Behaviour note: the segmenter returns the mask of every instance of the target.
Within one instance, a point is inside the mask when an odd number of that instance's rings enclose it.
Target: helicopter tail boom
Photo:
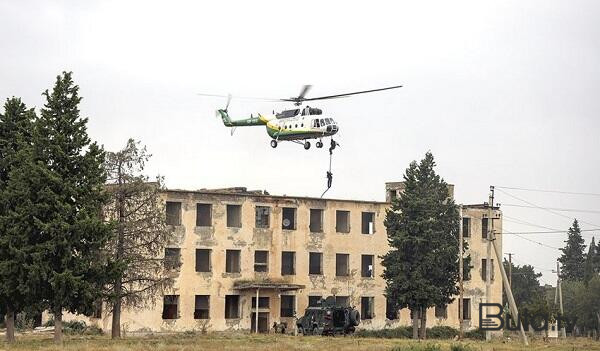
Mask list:
[[[228,114],[227,110],[219,109],[216,114],[220,115],[224,125],[228,127],[254,126],[259,126],[266,125],[267,121],[265,117],[260,114],[256,117],[251,116],[250,118],[238,120],[233,121]]]

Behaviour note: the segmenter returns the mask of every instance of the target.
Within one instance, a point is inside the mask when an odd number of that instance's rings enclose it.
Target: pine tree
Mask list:
[[[31,259],[30,253],[32,249],[30,219],[28,211],[28,204],[24,199],[23,194],[27,191],[15,176],[24,172],[26,163],[31,162],[32,141],[31,130],[36,117],[33,109],[27,109],[24,103],[18,98],[12,98],[7,100],[4,106],[5,113],[0,115],[0,283],[0,303],[3,307],[5,313],[6,331],[6,339],[8,343],[14,342],[14,318],[17,312],[36,304],[35,295],[35,287],[31,287],[33,273],[29,270]]]
[[[64,72],[57,79],[52,92],[45,91],[46,102],[35,129],[34,138],[36,164],[31,181],[35,197],[34,202],[37,206],[34,212],[40,244],[36,257],[38,266],[44,276],[41,289],[47,304],[55,319],[55,342],[62,343],[62,314],[64,310],[74,313],[90,313],[96,300],[100,297],[102,288],[110,277],[111,270],[104,264],[102,251],[111,237],[110,227],[102,218],[102,208],[107,198],[104,192],[106,176],[102,166],[104,161],[104,152],[96,143],[91,141],[87,133],[87,118],[80,117],[78,106],[81,100],[78,94],[80,88],[73,83],[71,72]]]
[[[584,279],[584,275],[585,257],[584,252],[585,246],[583,237],[582,237],[580,228],[577,220],[575,219],[572,226],[568,229],[568,236],[565,247],[561,248],[562,254],[557,260],[562,264],[561,271],[561,277],[565,280],[573,280],[580,281]]]
[[[120,316],[122,307],[142,308],[155,301],[156,296],[162,296],[162,292],[173,284],[173,279],[165,268],[164,260],[158,257],[168,242],[172,232],[166,221],[164,205],[160,197],[163,179],[158,177],[156,183],[150,183],[148,177],[142,174],[145,164],[150,157],[146,150],[130,138],[125,148],[115,153],[107,153],[105,165],[108,174],[110,201],[105,208],[105,214],[116,221],[115,234],[109,246],[110,260],[118,264],[120,268],[118,276],[108,286],[109,302],[112,306],[112,338],[120,338]]]
[[[595,238],[593,237],[591,242],[589,246],[588,252],[585,259],[584,274],[584,282],[586,283],[598,273],[598,268],[597,266],[599,254],[595,243]]]
[[[382,257],[384,269],[383,276],[387,283],[386,296],[395,304],[397,309],[407,307],[414,313],[413,326],[413,338],[419,337],[418,319],[421,320],[420,336],[425,339],[426,313],[427,308],[446,305],[453,301],[452,297],[458,293],[457,283],[459,274],[459,252],[458,248],[459,216],[457,206],[449,196],[447,183],[434,172],[435,163],[433,156],[429,151],[420,163],[412,162],[404,175],[405,189],[401,196],[392,202],[391,209],[387,211],[385,222],[391,251]]]

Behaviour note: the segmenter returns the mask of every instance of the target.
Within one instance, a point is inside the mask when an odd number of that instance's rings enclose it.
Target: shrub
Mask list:
[[[450,351],[473,351],[473,349],[471,346],[463,344],[452,344],[450,347]]]
[[[485,331],[478,329],[480,328],[469,331],[468,331],[465,333],[465,337],[470,339],[481,340],[485,339]]]
[[[377,338],[412,338],[412,327],[408,326],[403,326],[395,328],[391,328],[372,330],[359,330],[353,334],[357,337],[368,338],[366,337]]]
[[[436,326],[429,329],[428,327],[427,332],[427,338],[438,339],[452,339],[458,335],[460,331],[456,329],[449,326]]]
[[[82,334],[86,331],[87,327],[85,322],[81,321],[75,321],[67,321],[63,322],[63,330],[65,333],[72,334]]]
[[[441,349],[440,345],[436,344],[414,344],[410,345],[393,347],[392,351],[441,351]]]

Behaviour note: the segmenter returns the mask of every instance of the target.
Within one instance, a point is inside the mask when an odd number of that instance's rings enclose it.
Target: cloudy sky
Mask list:
[[[430,149],[436,158],[440,175],[456,186],[457,203],[480,203],[487,200],[489,185],[593,193],[600,193],[599,161],[600,61],[600,4],[596,1],[539,1],[472,1],[370,2],[272,1],[151,2],[147,1],[0,1],[0,97],[21,96],[29,106],[42,107],[41,91],[52,86],[55,76],[63,70],[72,70],[83,95],[82,113],[89,118],[89,134],[108,150],[118,150],[130,136],[145,143],[154,156],[147,172],[166,176],[168,187],[190,189],[236,186],[267,190],[274,194],[321,196],[329,159],[326,149],[306,149],[287,142],[272,150],[264,127],[238,129],[233,137],[214,115],[214,110],[225,105],[223,99],[200,98],[197,92],[286,98],[298,93],[302,84],[314,84],[313,96],[403,84],[399,90],[324,102],[318,105],[342,125],[333,162],[334,185],[328,197],[374,200],[384,200],[384,182],[400,180],[410,161],[421,158]],[[575,215],[586,230],[600,228],[600,196],[545,193],[503,189],[496,194],[506,216],[504,227],[512,232],[566,230]],[[554,283],[552,269],[566,234],[547,234],[505,235],[503,251],[515,253],[515,262],[533,264],[544,273],[543,282]],[[287,106],[234,100],[229,113],[242,119],[258,111],[266,112]],[[578,209],[586,212],[549,211],[511,206],[532,204],[544,207]],[[600,233],[585,231],[586,242]]]

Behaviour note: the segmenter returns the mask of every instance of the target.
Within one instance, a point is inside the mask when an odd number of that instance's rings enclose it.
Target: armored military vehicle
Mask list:
[[[326,299],[321,299],[316,307],[308,307],[305,311],[304,315],[297,320],[297,331],[303,335],[324,335],[347,334],[353,333],[360,322],[360,313],[352,307],[340,304],[336,304],[335,297],[331,296]]]

